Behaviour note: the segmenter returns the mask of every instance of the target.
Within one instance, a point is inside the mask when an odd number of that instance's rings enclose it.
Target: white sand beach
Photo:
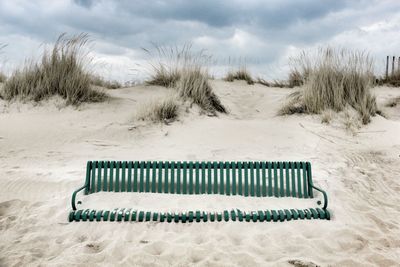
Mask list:
[[[400,266],[400,107],[384,108],[387,118],[375,115],[370,123],[351,133],[345,129],[339,118],[328,125],[322,123],[319,115],[276,116],[277,112],[285,98],[293,89],[265,87],[259,84],[248,85],[243,81],[228,82],[212,79],[213,89],[230,112],[216,117],[201,115],[195,107],[187,109],[179,120],[168,125],[137,121],[134,116],[140,104],[168,93],[167,89],[154,86],[139,86],[106,91],[112,97],[104,103],[84,104],[78,107],[67,106],[57,97],[38,104],[0,101],[0,266],[282,266]],[[181,223],[131,222],[67,222],[72,191],[84,184],[86,160],[158,160],[223,161],[255,160],[276,161],[311,161],[314,183],[328,192],[331,220],[303,220],[273,223],[233,222]],[[186,197],[169,194],[158,196],[135,194],[125,197],[103,192],[100,196],[80,196],[86,206],[142,207],[157,210],[187,208],[221,209],[238,206],[255,209],[261,205],[274,207],[304,205],[297,199],[253,199],[233,197],[209,196]],[[376,87],[373,91],[380,106],[391,97],[400,96],[400,91],[396,88]]]

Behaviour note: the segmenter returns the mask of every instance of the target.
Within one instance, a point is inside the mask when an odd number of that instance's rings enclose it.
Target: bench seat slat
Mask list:
[[[308,189],[307,191],[308,187],[307,178],[306,169],[306,165],[303,161],[301,164],[302,165],[303,183],[303,190],[304,198],[308,198]]]
[[[261,197],[261,186],[260,169],[260,163],[258,162],[255,163],[256,179],[256,195],[257,197]]]
[[[254,164],[253,162],[249,162],[249,163],[248,167],[249,165],[250,179],[250,194],[252,197],[255,196],[255,185],[254,168]]]
[[[171,182],[170,187],[170,191],[171,193],[175,193],[175,162],[173,162],[175,161],[171,162],[171,167],[170,184]]]
[[[286,186],[286,196],[289,197],[290,197],[290,185],[289,168],[289,163],[287,162],[284,163],[285,170]]]
[[[150,183],[151,179],[150,176],[150,172],[152,165],[153,164],[149,161],[147,161],[146,164],[146,168],[145,185],[145,192],[150,192]]]
[[[270,162],[267,163],[268,173],[268,186],[267,184],[268,190],[268,196],[272,197],[271,196],[273,195],[272,186],[272,167]]]
[[[144,174],[145,166],[145,162],[141,161],[143,162],[140,162],[140,167],[139,184],[139,192],[144,192]]]
[[[151,192],[154,193],[156,192],[156,172],[157,164],[158,163],[154,162],[150,165],[152,165],[152,169],[151,174],[152,178],[151,183]],[[148,175],[147,179],[151,178]]]
[[[274,195],[275,197],[279,197],[279,193],[278,178],[278,164],[277,162],[273,162],[274,178],[274,186],[273,184],[274,190]]]
[[[109,163],[110,162],[106,161],[104,162],[103,163],[103,191],[108,191],[108,182],[107,184],[108,175]]]
[[[301,198],[303,197],[301,183],[301,169],[300,162],[296,162],[295,165],[296,163],[297,177],[297,189],[298,197]]]
[[[103,163],[104,162],[100,161],[97,164],[97,187],[96,192],[100,192],[102,187],[100,186],[102,186],[101,173],[103,166],[102,167]]]
[[[279,170],[279,175],[280,179],[279,180],[280,196],[283,197],[285,196],[285,190],[284,192],[285,188],[284,180],[283,169],[283,162],[278,162]]]
[[[204,194],[206,193],[206,164],[205,162],[201,162],[201,193]]]
[[[244,196],[249,196],[249,185],[248,168],[248,163],[246,162],[245,161],[243,165],[244,177]]]
[[[296,197],[296,187],[295,170],[295,166],[294,162],[290,162],[289,164],[291,171],[291,182],[292,197]]]
[[[120,162],[116,162],[115,167],[115,192],[119,192],[120,190]]]
[[[195,162],[195,194],[200,194],[200,166],[199,162]]]
[[[236,195],[237,193],[237,189],[236,172],[236,164],[235,162],[231,162],[232,172],[232,195]]]
[[[213,188],[213,193],[216,194],[218,193],[218,164],[217,162],[213,162],[213,171],[214,169],[213,176],[213,184],[212,182]]]
[[[266,168],[266,164],[267,163],[263,162],[261,164],[262,175],[261,173],[262,187],[262,195],[263,197],[267,196],[267,185]]]
[[[128,166],[128,174],[127,189],[128,192],[132,192],[132,165],[133,165],[132,161],[129,161]]]
[[[225,168],[226,184],[225,182],[226,188],[226,195],[231,195],[231,179],[230,177],[231,167],[229,162],[225,162]]]
[[[224,164],[223,162],[219,162],[219,170],[220,168],[219,177],[219,194],[224,194]]]

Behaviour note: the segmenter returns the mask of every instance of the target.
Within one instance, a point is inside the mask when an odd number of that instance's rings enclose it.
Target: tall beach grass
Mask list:
[[[381,80],[381,83],[391,85],[396,87],[400,87],[400,71],[398,68],[397,70],[389,74],[388,76]]]
[[[0,72],[0,83],[4,83],[7,79],[6,75],[4,73]]]
[[[154,100],[148,103],[144,103],[139,109],[135,117],[140,120],[149,120],[155,122],[161,122],[168,123],[173,121],[178,118],[179,114],[180,105],[178,97],[175,95],[170,95],[164,99]]]
[[[235,80],[243,80],[247,82],[247,84],[251,85],[255,83],[255,81],[252,76],[250,72],[247,68],[246,64],[242,63],[241,63],[237,69],[235,69],[229,70],[224,79],[225,81],[232,82]]]
[[[119,82],[115,80],[107,80],[104,78],[98,75],[91,75],[90,78],[90,83],[93,85],[109,89],[117,89],[122,87],[122,84]]]
[[[72,37],[68,37],[64,34],[59,36],[51,51],[44,51],[42,58],[37,62],[31,61],[25,64],[24,68],[15,71],[4,84],[3,93],[3,97],[8,100],[16,98],[38,101],[45,99],[51,96],[58,95],[65,99],[67,104],[77,105],[83,102],[93,102],[105,100],[106,96],[104,92],[98,91],[91,88],[91,76],[85,69],[85,65],[89,63],[83,47],[88,43],[89,39],[87,34],[80,34]]]
[[[370,117],[377,113],[377,107],[375,97],[371,94],[370,89],[373,85],[374,81],[372,64],[373,65],[372,59],[366,53],[341,49],[324,48],[319,50],[317,54],[313,56],[309,54],[303,53],[297,59],[298,64],[297,68],[303,81],[303,85],[298,94],[290,96],[287,103],[282,108],[279,114],[305,113],[314,113],[318,114],[327,109],[331,109],[337,112],[344,110],[345,107],[349,106],[355,109],[358,113],[363,124],[370,123]]]
[[[4,83],[6,81],[7,77],[3,72],[3,70],[1,68],[1,63],[0,66],[0,83]],[[0,55],[2,54],[2,50],[8,45],[0,43]],[[0,93],[0,98],[1,96],[1,91]]]
[[[150,66],[151,74],[146,83],[150,85],[156,85],[173,88],[183,100],[189,101],[200,106],[201,109],[209,113],[216,114],[217,112],[226,113],[227,111],[215,93],[209,81],[209,76],[208,65],[210,61],[210,56],[206,55],[203,51],[193,52],[190,44],[186,44],[181,47],[163,47],[155,45],[154,48],[155,53],[147,49],[144,50],[153,58],[150,61]]]

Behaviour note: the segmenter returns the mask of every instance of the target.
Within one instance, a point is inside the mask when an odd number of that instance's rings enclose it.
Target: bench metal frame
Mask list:
[[[178,222],[233,221],[279,221],[303,219],[330,219],[330,214],[327,209],[328,199],[326,192],[314,185],[312,179],[311,166],[310,162],[191,162],[111,161],[87,161],[85,184],[73,192],[71,201],[72,209],[69,215],[69,221],[139,221]],[[225,210],[220,212],[190,211],[180,213],[140,211],[130,208],[117,208],[113,210],[96,210],[90,209],[78,210],[77,205],[82,203],[77,198],[77,194],[82,191],[86,195],[98,192],[129,192],[152,193],[187,194],[206,194],[239,195],[246,197],[275,197],[314,198],[314,189],[322,194],[323,202],[317,201],[321,207],[301,209],[243,211],[237,209]]]

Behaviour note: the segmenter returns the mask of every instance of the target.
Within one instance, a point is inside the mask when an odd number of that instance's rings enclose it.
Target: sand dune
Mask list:
[[[143,123],[134,120],[134,114],[140,102],[167,94],[165,88],[139,86],[108,91],[112,98],[104,103],[83,105],[78,108],[64,107],[61,100],[55,98],[37,105],[0,102],[0,266],[97,266],[131,265],[144,266],[329,266],[400,266],[400,164],[400,107],[385,110],[389,118],[374,117],[371,123],[358,130],[355,136],[347,132],[341,124],[323,125],[318,115],[279,117],[276,113],[290,89],[270,88],[259,85],[250,86],[243,82],[229,83],[217,80],[211,83],[221,100],[229,108],[230,114],[213,117],[202,115],[192,109],[171,125]],[[280,223],[242,223],[234,222],[179,224],[157,223],[67,223],[71,192],[83,184],[86,160],[209,160],[214,161],[255,160],[310,161],[313,165],[314,182],[328,192],[333,220],[295,221]],[[110,205],[117,202],[157,209],[173,206],[179,208],[194,202],[193,207],[218,208],[237,204],[246,207],[256,207],[260,205],[275,205],[276,200],[222,200],[217,197],[199,197],[192,200],[169,195],[152,198],[140,196],[115,199],[109,193],[102,198],[88,196],[83,202]],[[388,97],[400,95],[400,91],[390,88],[374,88],[378,103],[384,103]],[[303,205],[294,199],[276,205]]]

